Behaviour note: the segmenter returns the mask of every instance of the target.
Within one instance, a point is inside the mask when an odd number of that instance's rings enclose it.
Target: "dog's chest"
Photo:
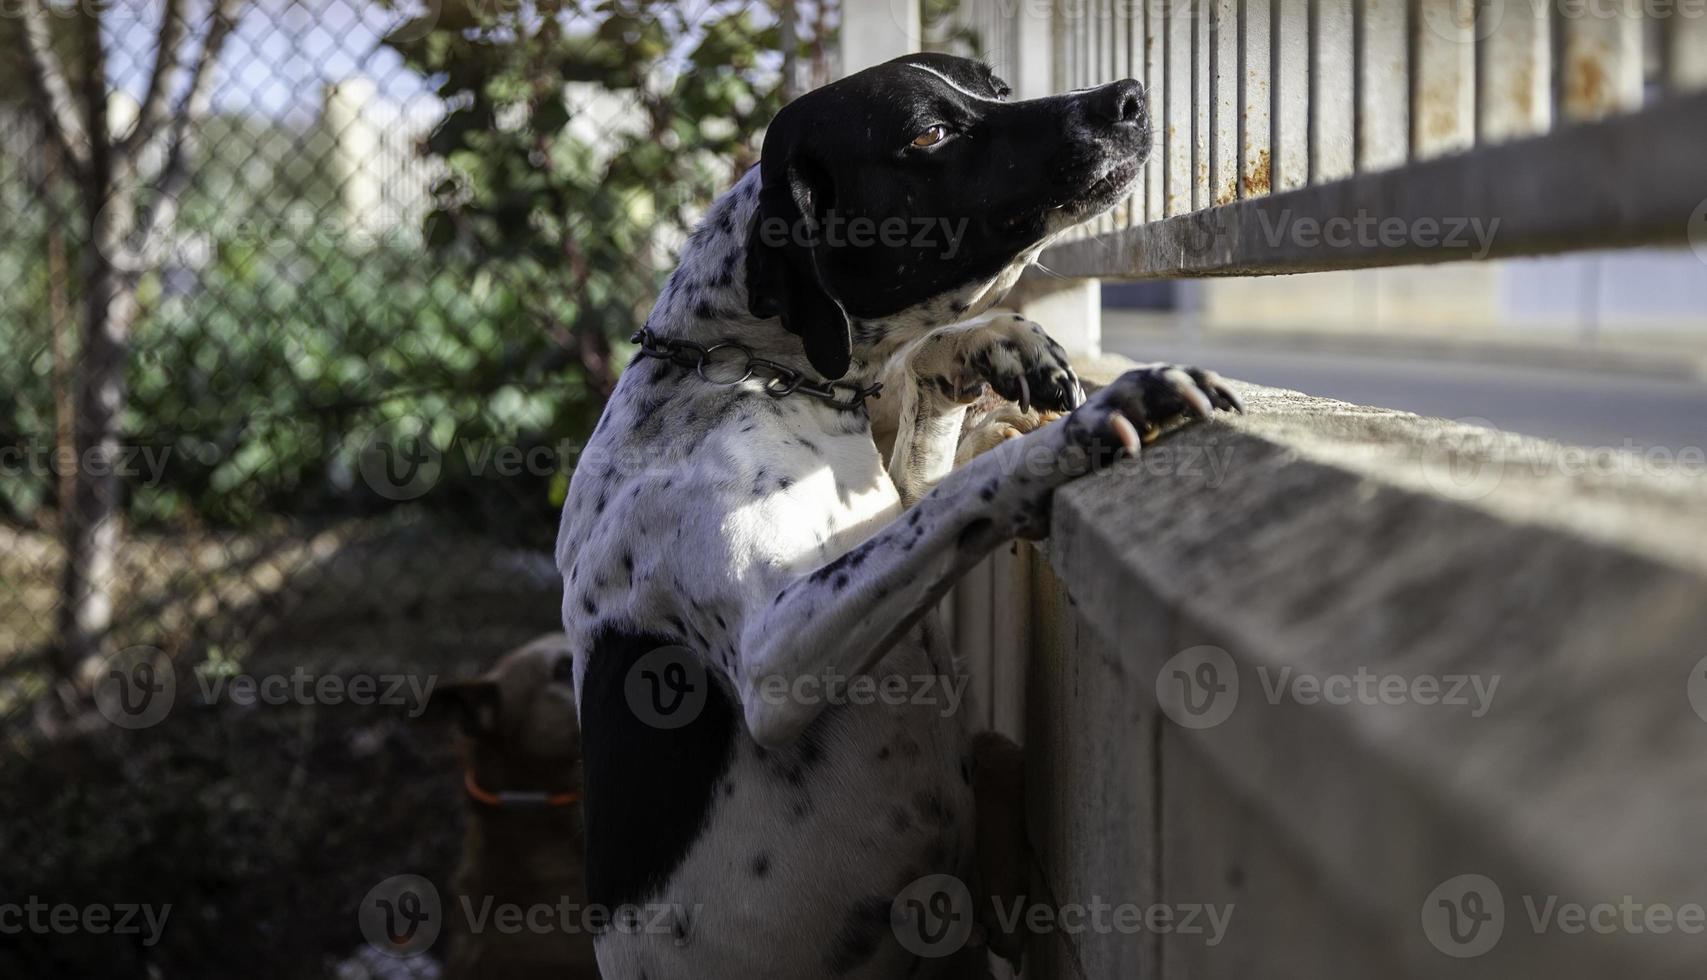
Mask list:
[[[670,390],[668,381],[680,379],[641,364],[628,372],[572,479],[558,543],[558,560],[565,577],[564,614],[570,635],[612,620],[666,626],[732,669],[742,615],[789,582],[861,542],[897,515],[901,506],[861,414],[838,411],[800,398],[775,399],[758,391],[700,388]]]

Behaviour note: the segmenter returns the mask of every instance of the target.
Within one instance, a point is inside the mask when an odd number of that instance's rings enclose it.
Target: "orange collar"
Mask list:
[[[479,786],[472,769],[466,769],[465,773],[464,786],[469,797],[479,803],[497,808],[512,807],[556,807],[573,805],[581,801],[580,793],[571,791],[548,793],[541,791],[489,791]]]

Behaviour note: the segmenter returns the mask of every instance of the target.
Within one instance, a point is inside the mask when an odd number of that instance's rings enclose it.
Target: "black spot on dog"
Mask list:
[[[588,616],[597,616],[597,607],[590,596],[582,596],[582,607]]]
[[[771,856],[766,852],[761,852],[753,858],[751,866],[751,872],[754,878],[763,878],[767,876],[771,868]]]
[[[893,936],[891,925],[892,898],[874,895],[859,899],[845,915],[825,963],[833,975],[841,975],[851,972],[869,961],[883,942]]]
[[[846,573],[836,575],[832,583],[834,589],[839,592],[843,590],[848,584],[849,578]]]
[[[877,754],[878,761],[887,761],[891,756],[891,751],[889,747],[883,746]]]
[[[891,828],[898,833],[908,831],[912,826],[912,818],[905,808],[897,805],[891,809],[889,816]]]
[[[604,909],[641,902],[658,893],[704,831],[715,788],[727,771],[737,743],[738,709],[720,686],[713,684],[697,715],[685,725],[667,731],[650,722],[626,694],[628,675],[644,655],[674,642],[670,638],[606,631],[596,636],[589,651],[582,700],[585,801],[587,901]],[[670,778],[636,779],[637,772],[667,772]]]
[[[977,518],[967,524],[958,536],[956,544],[958,549],[967,550],[988,545],[993,532],[993,522],[987,518]]]

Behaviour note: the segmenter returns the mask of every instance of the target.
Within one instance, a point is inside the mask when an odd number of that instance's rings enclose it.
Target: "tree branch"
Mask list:
[[[25,43],[25,67],[38,110],[49,136],[57,145],[73,174],[78,175],[87,170],[90,160],[90,147],[84,125],[73,99],[69,85],[53,50],[52,32],[42,0],[26,0],[22,5],[22,26]]]
[[[210,106],[215,69],[227,39],[234,28],[244,0],[216,0],[211,22],[199,57],[192,68],[189,88],[173,113],[167,132],[169,143],[166,158],[156,178],[128,248],[133,262],[147,263],[147,255],[162,232],[175,220],[179,198],[189,178],[188,157],[192,150],[195,127],[205,118]]]
[[[184,0],[166,0],[158,33],[155,58],[145,97],[133,126],[120,142],[121,155],[133,157],[138,149],[152,140],[166,110],[172,82],[180,66],[181,48],[185,33]]]

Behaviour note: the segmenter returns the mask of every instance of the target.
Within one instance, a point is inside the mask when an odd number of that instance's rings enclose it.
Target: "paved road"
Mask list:
[[[1673,449],[1707,447],[1707,385],[1628,373],[1596,372],[1586,369],[1483,364],[1462,360],[1409,358],[1388,353],[1291,352],[1222,341],[1193,341],[1116,329],[1104,335],[1105,349],[1142,361],[1163,360],[1201,365],[1239,379],[1354,402],[1467,421],[1484,420],[1502,430],[1588,446],[1639,449],[1656,446]]]

